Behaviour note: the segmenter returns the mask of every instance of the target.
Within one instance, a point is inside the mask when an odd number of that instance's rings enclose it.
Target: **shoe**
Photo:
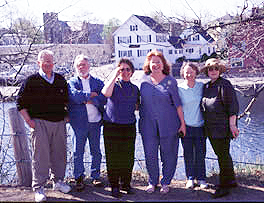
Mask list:
[[[228,188],[217,188],[214,194],[213,193],[213,197],[214,199],[226,196],[230,194],[230,192]]]
[[[205,180],[198,180],[198,185],[199,185],[201,189],[205,189],[208,188],[208,185]]]
[[[126,194],[135,194],[135,192],[133,190],[130,186],[126,187],[122,187],[119,189],[126,192]]]
[[[43,187],[40,188],[35,190],[35,202],[43,202],[47,200],[46,195],[45,195]]]
[[[103,187],[104,186],[103,182],[99,179],[94,179],[92,182],[92,184],[96,187]]]
[[[120,198],[121,196],[121,194],[119,188],[115,187],[113,188],[112,189],[112,196],[116,198]]]
[[[83,182],[84,177],[82,175],[77,179],[76,180],[76,190],[79,192],[83,191],[85,187],[84,180]]]
[[[149,184],[146,189],[146,192],[150,194],[153,193],[154,193],[155,189],[155,186],[151,184]]]
[[[186,186],[185,187],[186,189],[190,189],[194,188],[194,180],[187,180]]]
[[[163,194],[167,194],[169,191],[169,186],[167,185],[162,185],[161,190],[160,188],[160,193]]]
[[[53,184],[53,190],[57,190],[64,193],[69,193],[71,191],[71,187],[60,180],[58,182]]]

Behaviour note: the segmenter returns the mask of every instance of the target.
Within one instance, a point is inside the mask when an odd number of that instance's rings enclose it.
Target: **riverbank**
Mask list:
[[[51,189],[51,184],[48,183],[45,187],[45,191],[48,198],[47,200],[52,202],[57,201],[76,201],[99,202],[113,202],[117,201],[126,202],[193,202],[251,202],[264,202],[264,174],[260,173],[257,173],[253,175],[245,174],[241,173],[237,175],[238,187],[233,189],[232,190],[230,195],[217,199],[213,199],[211,195],[215,190],[215,185],[217,182],[217,176],[213,175],[206,179],[210,186],[206,189],[200,189],[198,186],[193,189],[185,189],[185,181],[173,180],[170,186],[170,192],[165,195],[160,194],[158,190],[151,194],[149,194],[144,191],[147,185],[147,176],[141,173],[134,172],[131,185],[135,193],[130,195],[125,194],[124,193],[120,199],[112,197],[108,181],[107,180],[106,173],[103,173],[102,179],[106,186],[101,188],[92,186],[90,179],[85,179],[86,186],[85,190],[81,192],[77,192],[74,187],[74,182],[70,179],[65,181],[72,186],[72,191],[67,194],[56,192]],[[0,202],[34,202],[34,192],[28,187],[24,187],[1,185],[0,188]]]

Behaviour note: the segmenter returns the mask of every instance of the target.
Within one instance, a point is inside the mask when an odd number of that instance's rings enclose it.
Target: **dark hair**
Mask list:
[[[129,66],[132,71],[133,74],[135,70],[133,63],[127,58],[121,58],[118,63],[117,66],[118,67],[123,63],[125,63]]]
[[[180,75],[183,79],[184,77],[184,69],[186,66],[190,66],[196,73],[196,76],[200,73],[198,68],[194,63],[188,62],[184,62],[181,67],[180,71]]]
[[[153,50],[151,50],[147,55],[143,66],[143,70],[145,74],[149,75],[151,72],[150,65],[150,61],[152,57],[152,56],[156,56],[160,57],[161,61],[162,61],[163,65],[164,66],[162,72],[164,73],[162,74],[169,75],[170,73],[171,68],[170,66],[166,60],[162,52],[159,51],[155,49]]]

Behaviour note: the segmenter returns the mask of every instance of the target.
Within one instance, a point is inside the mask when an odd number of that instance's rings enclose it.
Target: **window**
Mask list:
[[[166,42],[167,40],[166,35],[157,35],[156,38],[156,42]]]
[[[173,50],[169,50],[169,54],[173,54]]]
[[[174,50],[174,53],[177,54],[177,50]]]
[[[239,67],[243,67],[244,66],[243,63],[243,59],[241,58],[231,58],[230,63],[231,61],[231,66],[232,68]]]
[[[137,35],[137,43],[144,42],[151,42],[151,35],[141,35],[143,36]]]
[[[193,53],[194,52],[193,48],[188,48],[190,49],[186,49],[186,53]]]
[[[130,25],[130,31],[138,31],[138,26],[136,25]]]
[[[210,54],[211,50],[210,51],[210,47],[208,47],[208,54]]]
[[[193,41],[199,41],[199,34],[193,37]]]
[[[137,50],[137,55],[138,57],[142,56],[146,56],[148,53],[149,52],[152,50],[150,49],[146,50]]]
[[[128,50],[126,51],[118,51],[118,54],[119,58],[124,57],[132,57],[132,50]]]
[[[127,36],[123,37],[118,37],[118,44],[124,43],[128,44],[131,43],[131,36],[125,37]]]

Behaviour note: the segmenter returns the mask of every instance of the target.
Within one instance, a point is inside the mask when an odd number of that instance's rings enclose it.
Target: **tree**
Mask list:
[[[104,43],[111,44],[111,46],[114,53],[114,41],[113,34],[118,27],[119,27],[121,23],[119,19],[113,18],[111,19],[107,22],[108,23],[104,25],[104,29],[102,34],[103,40],[104,38]]]

